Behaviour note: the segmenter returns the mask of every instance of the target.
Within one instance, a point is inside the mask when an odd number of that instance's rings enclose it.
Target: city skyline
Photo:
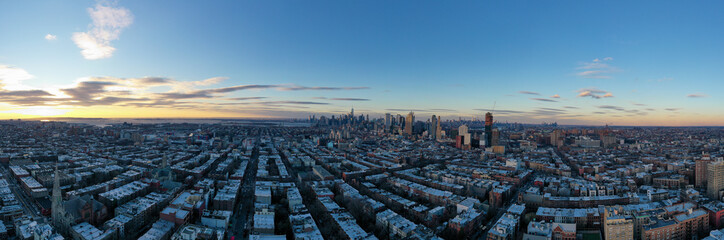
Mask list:
[[[550,122],[587,125],[724,126],[724,110],[717,106],[724,101],[721,91],[724,60],[720,43],[724,32],[717,24],[724,19],[717,11],[722,3],[712,1],[701,5],[667,2],[617,2],[597,3],[565,2],[543,3],[432,2],[396,3],[377,1],[353,2],[320,1],[312,2],[217,2],[208,5],[185,2],[78,1],[74,2],[0,2],[0,29],[4,33],[0,50],[0,119],[59,117],[86,118],[305,118],[310,115],[341,115],[354,106],[356,112],[384,118],[385,113],[405,115],[412,110],[420,121],[435,115],[443,119],[482,118],[486,112],[494,112],[496,121],[533,123]]]

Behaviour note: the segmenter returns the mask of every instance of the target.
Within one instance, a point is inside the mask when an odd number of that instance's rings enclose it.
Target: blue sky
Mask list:
[[[313,113],[324,114],[346,112],[351,107],[374,116],[387,112],[400,113],[415,109],[420,117],[435,113],[450,118],[480,116],[495,103],[497,120],[508,121],[630,125],[724,125],[722,89],[724,18],[720,1],[704,1],[697,5],[671,1],[619,1],[597,2],[569,1],[215,1],[24,1],[0,3],[0,78],[4,87],[0,94],[0,117],[9,118],[37,115],[92,117],[168,116],[173,117],[303,117]],[[79,44],[89,42],[116,49],[107,54],[84,55]],[[138,84],[145,77],[162,78],[157,85]],[[32,92],[33,100],[17,99],[34,88],[49,94]],[[169,98],[167,93],[197,93],[193,96]],[[258,86],[225,91],[212,90],[243,85]],[[89,88],[82,82],[104,82],[99,88]]]

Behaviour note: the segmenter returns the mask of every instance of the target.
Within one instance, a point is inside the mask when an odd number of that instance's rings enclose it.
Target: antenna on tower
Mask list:
[[[494,101],[494,104],[492,108],[491,114],[493,114],[495,109],[495,107],[497,103],[498,102]]]

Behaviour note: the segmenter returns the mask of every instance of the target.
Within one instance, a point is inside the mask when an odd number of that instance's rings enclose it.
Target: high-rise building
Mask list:
[[[437,139],[438,140],[442,138],[441,126],[440,125],[441,118],[442,117],[438,116],[436,123],[435,139]]]
[[[550,139],[551,145],[558,147],[559,147],[563,146],[562,131],[559,129],[557,129],[550,133]]]
[[[404,131],[406,135],[412,135],[413,130],[414,118],[414,114],[413,112],[409,112],[405,120],[405,126]]]
[[[695,186],[698,187],[703,187],[707,186],[707,168],[708,164],[712,162],[710,157],[709,156],[705,156],[700,159],[695,160]]]
[[[493,146],[492,138],[493,136],[492,132],[493,122],[493,117],[492,113],[488,112],[485,115],[485,128],[486,144],[489,148],[489,146]]]
[[[385,130],[383,131],[387,132],[389,131],[392,123],[392,117],[390,113],[386,113],[384,122]]]
[[[724,187],[724,161],[717,161],[707,164],[707,195],[711,198],[715,200],[720,200],[721,198],[720,192]]]
[[[437,139],[437,129],[439,125],[438,120],[438,118],[433,114],[429,122],[428,133],[432,139]]]
[[[461,125],[458,129],[458,136],[461,136],[462,138],[462,142],[460,143],[464,146],[469,146],[471,141],[471,135],[470,135],[468,127],[465,125]]]
[[[491,146],[495,146],[499,145],[499,140],[500,136],[499,136],[500,134],[498,129],[492,129],[492,135],[493,136],[489,137],[491,142],[490,143]]]

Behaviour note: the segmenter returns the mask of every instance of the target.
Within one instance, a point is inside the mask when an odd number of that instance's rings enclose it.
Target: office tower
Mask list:
[[[493,135],[492,133],[493,119],[492,113],[488,112],[487,112],[485,116],[485,128],[486,144],[488,147],[493,145],[492,139]]]
[[[413,130],[414,118],[414,114],[413,112],[409,112],[405,120],[405,126],[404,131],[406,135],[412,135]]]
[[[695,186],[698,187],[706,187],[707,185],[707,168],[708,164],[712,162],[710,157],[709,156],[705,156],[700,159],[695,160]]]
[[[385,121],[384,119],[385,132],[389,131],[392,123],[392,117],[390,113],[385,113]]]
[[[437,139],[437,128],[439,125],[437,121],[438,121],[438,118],[434,115],[433,114],[430,120],[428,129],[429,133],[428,133],[432,139]]]
[[[436,139],[438,140],[442,138],[441,132],[441,128],[440,124],[441,118],[439,115],[438,118],[436,122],[437,126],[436,124],[435,140]]]
[[[708,164],[707,167],[707,194],[711,199],[716,200],[720,200],[720,192],[724,187],[724,161],[716,161]]]

